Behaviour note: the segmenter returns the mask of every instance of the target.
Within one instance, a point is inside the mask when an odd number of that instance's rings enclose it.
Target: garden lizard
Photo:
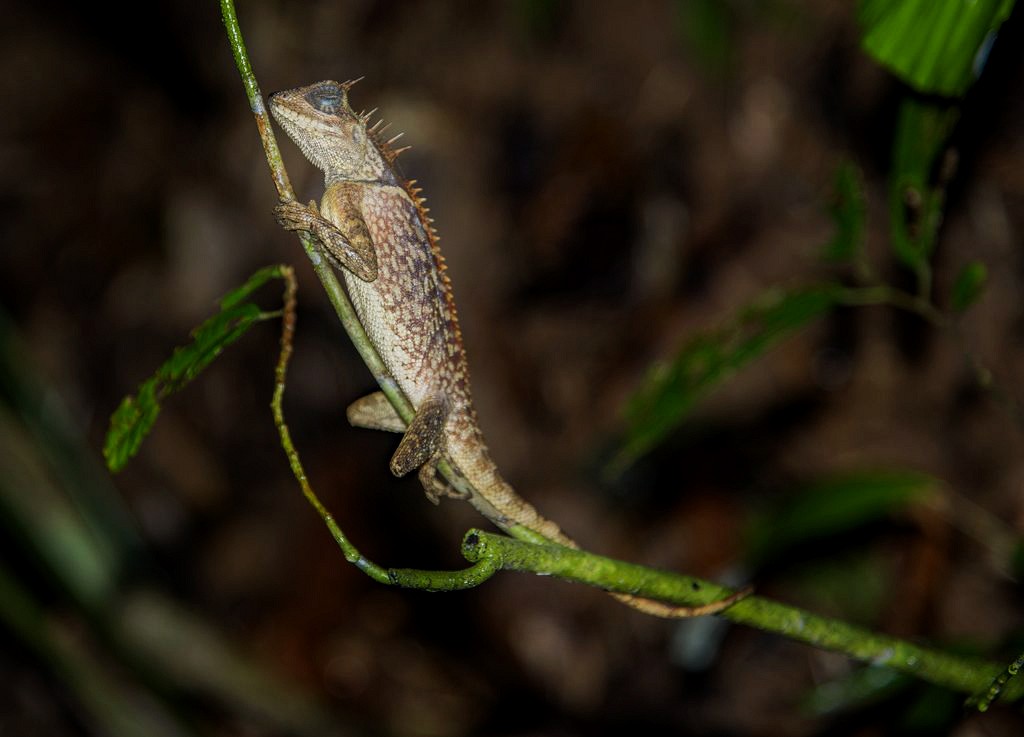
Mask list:
[[[325,81],[271,95],[270,110],[281,127],[325,177],[325,190],[319,206],[287,200],[274,209],[277,222],[287,230],[308,232],[324,256],[341,272],[357,316],[389,371],[416,411],[408,428],[381,391],[355,401],[346,412],[354,426],[404,433],[389,466],[397,477],[416,470],[429,498],[436,504],[442,495],[464,498],[501,529],[515,536],[577,547],[558,525],[542,516],[503,479],[488,452],[470,394],[467,362],[450,282],[420,190],[397,175],[392,163],[402,150],[393,146],[398,136],[384,141],[380,122],[370,125],[371,114],[354,113],[347,96],[354,82]],[[682,617],[713,613],[733,604],[743,593],[701,607],[678,607],[624,595],[614,595],[628,605],[659,616]],[[466,483],[453,485],[438,476],[437,465],[443,458]]]

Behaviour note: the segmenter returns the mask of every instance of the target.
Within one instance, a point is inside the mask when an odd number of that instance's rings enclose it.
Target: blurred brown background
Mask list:
[[[399,163],[425,190],[451,267],[481,420],[499,465],[524,495],[591,550],[711,577],[753,575],[760,592],[892,633],[1009,657],[1024,607],[1008,561],[934,508],[882,522],[768,570],[743,572],[743,531],[752,509],[828,473],[888,467],[932,473],[1011,540],[1024,528],[1022,426],[975,386],[957,347],[918,320],[881,308],[844,310],[779,348],[719,390],[669,442],[613,484],[597,472],[614,439],[621,406],[648,366],[697,330],[713,327],[769,286],[807,282],[826,273],[818,254],[834,230],[827,212],[834,170],[845,155],[864,167],[870,211],[869,249],[898,284],[885,244],[885,178],[899,86],[860,52],[852,3],[840,2],[242,2],[238,13],[264,93],[321,79],[366,77],[350,95],[356,108],[377,108],[413,148]],[[930,733],[1019,735],[1024,721],[1009,709],[962,715],[955,696],[938,724],[901,727],[921,688],[837,714],[805,707],[814,687],[854,672],[848,660],[749,630],[677,625],[643,617],[595,592],[549,580],[506,574],[471,592],[435,595],[384,589],[348,566],[291,479],[268,411],[278,334],[272,323],[254,330],[168,406],[142,452],[113,483],[139,534],[115,566],[118,591],[157,591],[207,625],[212,638],[330,714],[324,734],[616,734],[631,726],[649,733],[774,735]],[[455,501],[431,507],[413,479],[396,481],[386,469],[396,438],[348,428],[343,407],[372,388],[293,238],[274,226],[275,195],[214,2],[137,4],[130,12],[42,1],[8,6],[0,32],[0,303],[15,331],[5,350],[41,400],[97,459],[110,413],[214,309],[215,300],[268,262],[294,262],[300,276],[300,316],[285,410],[314,485],[357,546],[385,566],[458,567],[460,534],[483,521]],[[1021,240],[1024,197],[1022,22],[1018,11],[1005,28],[986,75],[968,99],[958,139],[960,162],[935,263],[939,302],[963,262],[981,258],[992,274],[989,291],[963,322],[966,341],[1014,398],[1024,361]],[[68,735],[101,732],[78,693],[15,629],[0,633],[0,733]],[[299,734],[304,728],[219,696],[202,684],[149,676],[178,719],[201,734]],[[5,561],[64,634],[130,684],[138,680],[77,615],[16,534],[0,545]],[[320,196],[319,175],[282,139],[285,159],[301,199]],[[185,636],[176,655],[196,658],[214,646]],[[800,565],[838,552],[840,562],[810,574]],[[158,615],[134,612],[161,636]]]

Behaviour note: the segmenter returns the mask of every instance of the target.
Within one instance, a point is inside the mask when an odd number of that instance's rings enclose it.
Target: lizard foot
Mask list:
[[[314,201],[304,205],[294,200],[284,200],[274,208],[274,216],[279,225],[287,230],[308,232],[317,243],[321,251],[333,265],[348,271],[363,281],[372,282],[377,278],[378,268],[375,249],[366,225],[359,213],[350,213],[337,223],[323,217]]]
[[[423,487],[428,500],[435,505],[439,504],[441,498],[450,498],[460,500],[467,500],[471,495],[469,491],[458,489],[438,475],[435,462],[428,462],[421,467],[418,477]]]

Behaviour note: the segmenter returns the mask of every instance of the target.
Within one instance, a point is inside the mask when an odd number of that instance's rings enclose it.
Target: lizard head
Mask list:
[[[347,93],[357,80],[345,82],[325,81],[307,86],[275,93],[270,98],[270,109],[275,119],[311,162],[324,172],[328,182],[345,181],[367,181],[394,182],[394,177],[386,155],[379,147],[367,125],[368,116],[357,115],[349,105]]]

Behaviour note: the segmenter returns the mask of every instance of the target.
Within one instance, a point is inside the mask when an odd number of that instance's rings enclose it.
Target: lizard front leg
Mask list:
[[[336,223],[324,218],[320,213],[315,202],[304,205],[294,200],[286,200],[274,208],[276,221],[287,230],[308,232],[315,240],[328,260],[337,267],[346,269],[363,281],[370,282],[376,280],[378,273],[376,252],[366,224],[361,215],[354,209],[347,211],[345,217]]]

